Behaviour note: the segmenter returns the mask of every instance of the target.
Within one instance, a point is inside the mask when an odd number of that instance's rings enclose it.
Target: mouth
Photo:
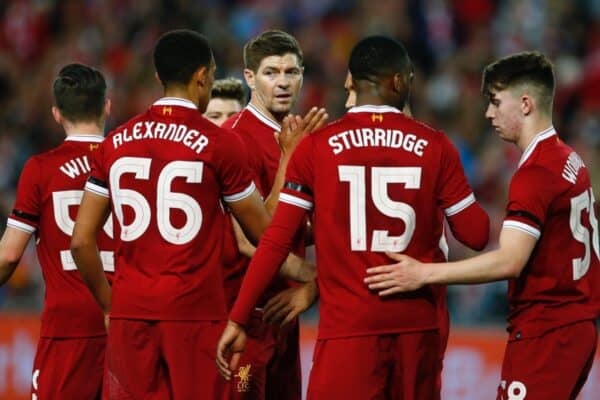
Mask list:
[[[290,101],[292,97],[291,94],[280,94],[275,96],[275,98],[279,101],[285,102]]]

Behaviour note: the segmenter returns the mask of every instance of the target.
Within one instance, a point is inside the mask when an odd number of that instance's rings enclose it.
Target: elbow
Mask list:
[[[525,263],[518,259],[514,259],[512,260],[508,260],[505,264],[505,269],[504,274],[507,279],[516,279],[520,276],[523,269]]]

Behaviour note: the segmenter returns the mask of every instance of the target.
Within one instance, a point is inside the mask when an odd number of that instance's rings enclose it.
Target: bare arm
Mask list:
[[[377,290],[380,295],[389,295],[395,293],[415,290],[427,284],[472,284],[496,281],[518,277],[525,266],[536,244],[536,239],[532,236],[521,231],[509,228],[503,228],[500,235],[499,248],[495,250],[464,260],[446,263],[423,264],[405,255],[399,254],[387,254],[399,263],[382,266],[367,269],[368,276],[365,280],[371,290]]]
[[[4,284],[9,280],[17,266],[24,252],[31,235],[31,234],[11,227],[7,227],[0,241],[0,286]]]
[[[256,245],[259,241],[260,237],[270,222],[271,218],[270,214],[267,211],[257,190],[254,190],[251,195],[237,201],[228,203],[232,213],[242,229],[245,236],[249,239],[252,244]]]
[[[96,241],[97,234],[105,223],[110,211],[108,198],[86,191],[85,190],[79,209],[73,232],[71,244],[71,252],[80,274],[88,287],[105,313],[110,312],[111,292],[109,284],[104,273],[103,268]]]

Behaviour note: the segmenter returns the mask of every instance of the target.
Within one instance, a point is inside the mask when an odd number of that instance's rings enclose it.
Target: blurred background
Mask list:
[[[517,147],[500,142],[484,118],[486,103],[479,91],[481,69],[493,60],[515,51],[538,49],[555,62],[557,83],[554,123],[561,137],[578,151],[592,173],[595,196],[600,199],[600,0],[264,0],[260,1],[172,0],[46,0],[0,0],[0,215],[4,221],[13,204],[16,183],[26,158],[62,142],[64,133],[51,117],[51,83],[62,64],[78,61],[97,67],[107,76],[112,107],[109,129],[142,111],[161,94],[161,88],[154,78],[151,49],[161,33],[174,28],[192,28],[206,35],[214,48],[218,78],[230,76],[242,77],[242,46],[249,38],[266,29],[276,28],[288,31],[298,38],[305,55],[305,78],[300,100],[295,111],[302,114],[313,105],[325,106],[333,119],[343,114],[345,95],[343,84],[349,52],[356,41],[367,34],[386,34],[404,42],[417,68],[411,102],[413,116],[445,132],[458,147],[471,184],[492,219],[491,243],[496,243],[504,212],[508,184],[520,157]],[[449,302],[454,329],[446,361],[444,399],[489,399],[495,393],[505,338],[504,321],[507,310],[505,282],[486,285],[450,287]],[[0,399],[26,398],[31,380],[31,363],[37,338],[37,318],[45,292],[33,244],[8,284],[0,288]],[[303,366],[310,368],[311,345],[318,314],[314,308],[303,317],[305,344]],[[581,398],[592,399],[592,393],[600,393],[600,367],[595,367]],[[470,254],[451,239],[451,258],[460,258]]]

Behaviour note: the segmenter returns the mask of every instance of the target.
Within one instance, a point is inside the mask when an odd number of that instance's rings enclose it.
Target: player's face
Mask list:
[[[208,104],[205,112],[203,116],[217,125],[220,126],[231,116],[242,110],[242,106],[238,101],[233,99],[215,98],[211,98]]]
[[[355,106],[356,106],[356,92],[353,87],[351,74],[348,71],[344,85],[347,94],[347,98],[345,103],[345,107],[349,109]]]
[[[273,114],[287,114],[296,102],[303,80],[303,68],[300,64],[297,55],[290,53],[280,56],[270,56],[266,57],[262,60],[256,73],[252,71],[246,70],[246,74],[247,80],[256,100],[267,110]]]
[[[501,139],[511,142],[517,142],[520,135],[522,124],[522,115],[520,97],[506,88],[505,90],[497,91],[493,90],[490,95],[490,100],[485,115],[490,121],[493,127]]]

